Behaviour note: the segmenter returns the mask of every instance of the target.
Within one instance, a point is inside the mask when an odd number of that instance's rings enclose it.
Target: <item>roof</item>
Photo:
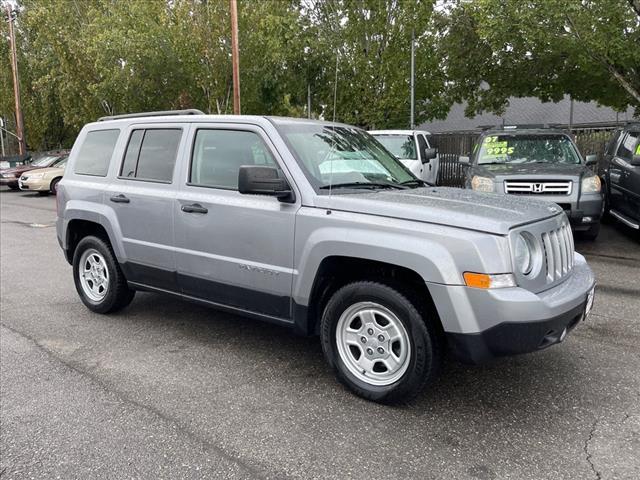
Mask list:
[[[416,133],[423,133],[429,135],[430,132],[422,130],[371,130],[367,132],[373,135],[412,135]]]
[[[466,117],[464,112],[467,104],[457,104],[453,105],[446,119],[424,123],[419,128],[431,131],[433,133],[476,130],[481,125],[519,124],[559,124],[565,126],[571,123],[573,127],[581,127],[594,126],[598,124],[610,124],[618,122],[622,124],[632,120],[634,113],[633,108],[629,107],[625,112],[617,112],[610,108],[601,106],[594,102],[573,102],[573,118],[570,123],[571,101],[569,96],[565,96],[560,102],[544,102],[534,97],[513,97],[508,100],[509,104],[504,114],[500,116],[489,113],[483,113],[472,118]]]

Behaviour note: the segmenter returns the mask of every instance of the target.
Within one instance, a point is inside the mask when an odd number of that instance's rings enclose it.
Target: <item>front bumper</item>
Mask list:
[[[0,185],[8,186],[14,188],[18,186],[18,178],[14,177],[10,177],[8,178],[4,177],[0,177]]]
[[[428,285],[442,322],[450,349],[455,357],[466,363],[481,363],[496,357],[532,352],[546,348],[564,340],[565,336],[585,318],[592,304],[595,282],[593,274],[581,255],[575,253],[575,267],[566,280],[553,288],[537,294],[518,287],[490,290],[475,289],[463,286]]]
[[[40,179],[29,179],[25,181],[19,179],[19,186],[20,190],[35,191],[48,191],[50,188],[50,184],[48,180]]]

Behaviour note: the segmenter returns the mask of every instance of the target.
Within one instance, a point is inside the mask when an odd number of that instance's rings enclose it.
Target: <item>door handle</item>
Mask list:
[[[118,195],[117,195],[110,197],[110,201],[114,202],[115,203],[129,203],[130,201],[130,199],[125,196],[126,195],[120,194]]]
[[[183,205],[181,208],[182,211],[188,213],[199,213],[204,214],[208,213],[208,209],[199,204],[195,203],[196,204],[187,205]]]

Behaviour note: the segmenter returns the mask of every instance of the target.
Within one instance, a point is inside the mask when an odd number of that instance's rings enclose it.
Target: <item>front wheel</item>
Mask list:
[[[98,313],[110,313],[121,309],[128,305],[133,299],[136,292],[128,288],[127,282],[121,270],[109,245],[100,238],[88,235],[79,242],[74,252],[73,265],[74,280],[77,292],[85,305],[91,310]]]
[[[55,195],[57,194],[57,191],[58,185],[61,180],[61,178],[56,178],[51,182],[50,187],[50,192]]]
[[[428,384],[434,381],[439,370],[442,354],[436,327],[429,318],[424,318],[423,308],[417,301],[413,301],[392,287],[381,283],[364,281],[349,284],[338,290],[327,303],[321,322],[321,339],[325,358],[334,369],[338,379],[356,394],[369,400],[384,403],[406,402],[412,399]]]

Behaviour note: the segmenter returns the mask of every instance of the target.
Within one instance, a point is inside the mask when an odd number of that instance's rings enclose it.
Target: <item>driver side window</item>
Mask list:
[[[192,155],[189,181],[190,185],[209,187],[232,190],[238,190],[238,179],[240,167],[253,165],[270,166],[276,167],[277,164],[268,148],[260,136],[253,132],[216,129],[199,129],[196,134]]]
[[[617,152],[617,156],[623,159],[627,160],[631,160],[635,152],[637,142],[638,142],[639,132],[628,132],[625,136],[620,144]]]

